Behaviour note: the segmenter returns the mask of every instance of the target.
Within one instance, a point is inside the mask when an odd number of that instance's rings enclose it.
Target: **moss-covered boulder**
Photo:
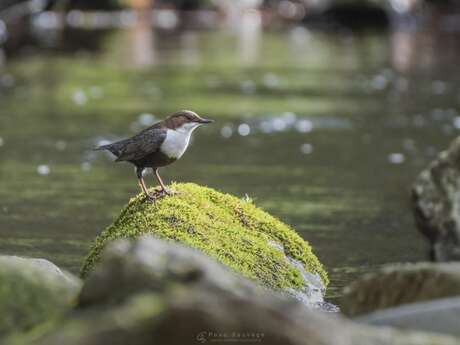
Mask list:
[[[209,188],[188,184],[173,184],[172,189],[177,193],[173,196],[162,198],[153,203],[147,201],[143,195],[132,198],[120,215],[96,240],[82,268],[83,277],[92,270],[100,255],[102,249],[110,241],[123,238],[132,238],[145,234],[150,234],[159,238],[174,240],[198,249],[246,277],[256,281],[269,288],[286,292],[302,300],[305,304],[316,305],[321,304],[323,291],[328,282],[327,274],[308,244],[290,227],[258,208],[250,200],[242,200],[230,195],[221,193]]]
[[[80,280],[63,271],[49,261],[42,259],[23,258],[14,256],[0,256],[0,337],[28,330],[34,326],[57,317],[72,307],[81,286]]]

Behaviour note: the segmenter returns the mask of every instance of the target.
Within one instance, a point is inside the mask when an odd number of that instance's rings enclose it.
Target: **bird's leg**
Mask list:
[[[153,170],[156,178],[158,181],[161,187],[160,195],[161,194],[163,194],[172,195],[171,191],[168,190],[165,186],[159,174],[159,170],[158,168],[154,168]]]
[[[136,173],[138,180],[139,186],[140,184],[141,189],[146,196],[148,200],[153,201],[155,200],[155,197],[150,194],[149,193],[144,181],[143,176],[143,172],[144,168],[141,168],[137,167],[136,169]]]

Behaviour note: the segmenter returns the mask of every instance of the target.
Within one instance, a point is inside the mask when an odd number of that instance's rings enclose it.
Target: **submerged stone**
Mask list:
[[[143,194],[131,199],[120,215],[96,240],[82,268],[82,276],[87,275],[98,260],[103,247],[112,240],[136,237],[140,235],[150,234],[159,238],[177,241],[201,251],[244,276],[257,282],[266,287],[289,294],[314,307],[323,303],[323,293],[328,281],[326,272],[308,244],[290,227],[257,207],[250,200],[242,200],[230,195],[221,193],[209,188],[188,184],[173,184],[172,188],[177,194],[159,199],[155,203],[147,202]]]
[[[0,337],[28,330],[37,325],[57,317],[63,313],[71,307],[80,289],[81,283],[79,279],[61,270],[49,261],[42,259],[25,258],[13,256],[0,256]]]

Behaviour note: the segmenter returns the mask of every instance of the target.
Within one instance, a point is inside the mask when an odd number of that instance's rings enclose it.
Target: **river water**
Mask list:
[[[460,77],[457,51],[453,50],[448,37],[409,32],[363,34],[311,32],[303,28],[247,35],[218,31],[185,31],[173,33],[132,28],[104,31],[53,31],[42,34],[38,43],[7,57],[0,74],[0,253],[44,257],[76,273],[92,240],[114,219],[128,199],[139,191],[133,168],[127,164],[112,162],[110,156],[90,150],[99,143],[129,136],[174,110],[189,108],[216,120],[214,125],[196,130],[191,148],[179,162],[162,170],[163,180],[190,181],[243,197],[247,194],[260,206],[290,224],[310,243],[330,274],[329,298],[336,302],[342,287],[357,276],[388,263],[424,260],[428,249],[414,227],[410,206],[410,187],[415,177],[457,134],[460,127]]]

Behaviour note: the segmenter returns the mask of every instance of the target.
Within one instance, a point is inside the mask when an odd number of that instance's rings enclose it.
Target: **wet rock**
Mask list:
[[[25,258],[13,256],[0,256],[0,337],[10,334],[27,330],[38,324],[57,317],[65,311],[70,309],[79,291],[81,284],[79,279],[61,270],[49,261],[42,259]]]
[[[460,295],[460,263],[444,263],[440,264],[430,263],[419,263],[415,264],[393,265],[384,268],[375,273],[369,274],[351,284],[345,288],[341,306],[341,311],[348,316],[353,316],[365,314],[382,309],[412,303],[446,297]]]
[[[173,196],[162,198],[153,203],[146,201],[143,194],[132,199],[112,225],[107,228],[96,240],[82,268],[83,276],[91,271],[105,245],[114,239],[130,238],[146,234],[177,241],[197,249],[201,251],[244,276],[255,281],[268,288],[290,294],[309,306],[323,309],[328,306],[323,301],[323,294],[328,281],[326,272],[309,245],[290,227],[255,206],[252,201],[221,193],[212,189],[188,183],[189,184],[173,184],[171,188],[178,193]]]
[[[63,320],[51,329],[35,331],[33,339],[28,335],[13,339],[11,345],[106,345],[144,345],[157,344],[180,345],[221,342],[252,342],[275,345],[423,345],[433,344],[442,345],[457,345],[457,340],[451,337],[420,333],[410,333],[364,326],[358,326],[335,315],[311,310],[293,298],[276,294],[242,277],[198,251],[172,242],[146,237],[133,241],[123,240],[112,243],[104,253],[100,262],[89,276],[82,290],[78,307]]]
[[[390,326],[399,328],[439,333],[460,337],[460,297],[453,297],[451,298],[438,299],[427,302],[416,303],[383,310],[372,313],[359,318],[358,321],[363,323],[380,326]]]
[[[417,226],[421,233],[426,236],[430,243],[431,247],[431,257],[436,261],[445,261],[460,260],[460,136],[451,145],[447,151],[441,152],[428,168],[419,175],[414,184],[412,190],[412,199],[415,218]]]

